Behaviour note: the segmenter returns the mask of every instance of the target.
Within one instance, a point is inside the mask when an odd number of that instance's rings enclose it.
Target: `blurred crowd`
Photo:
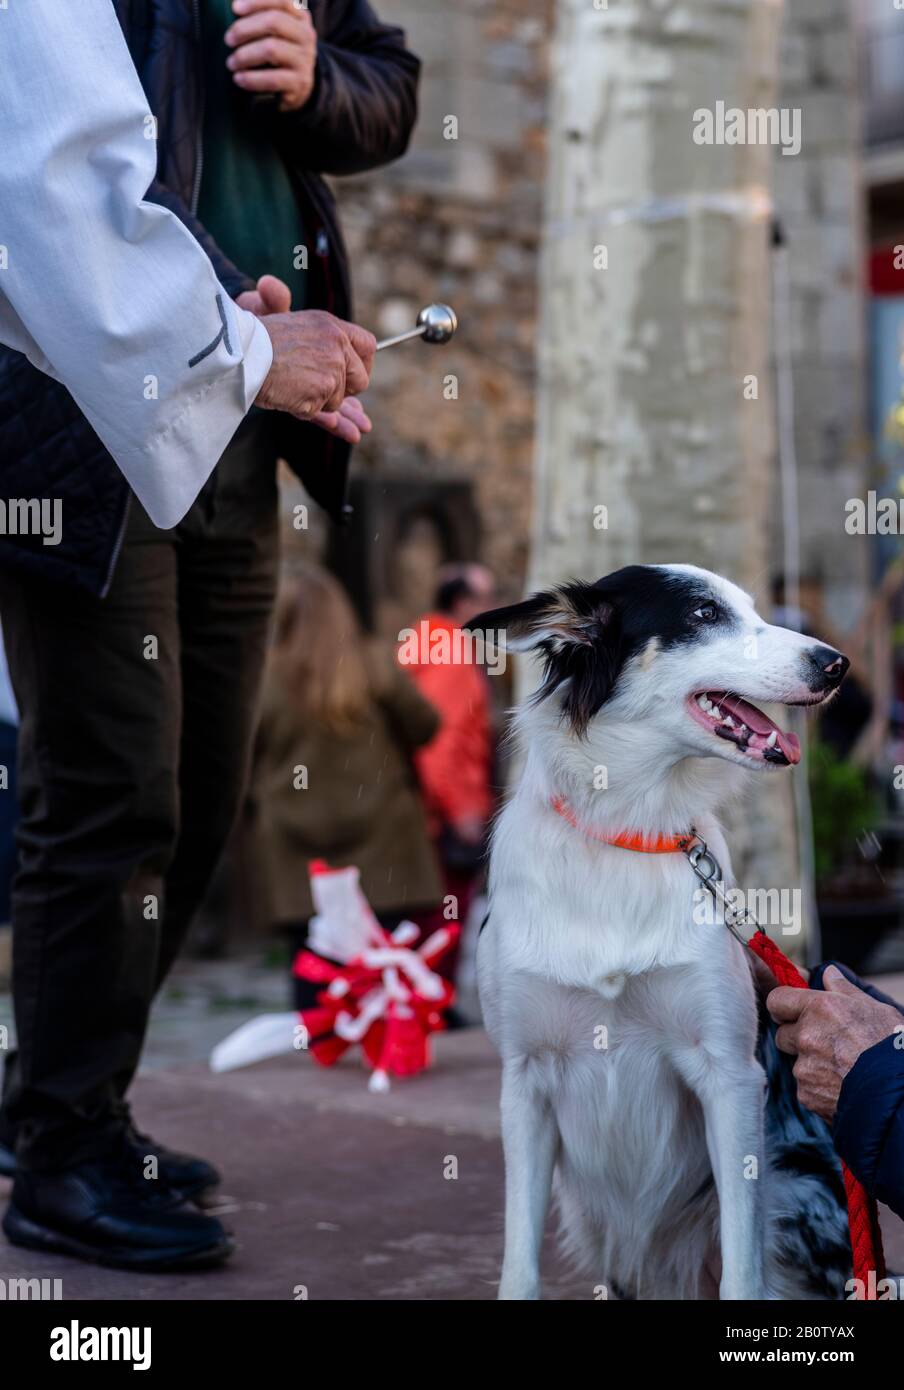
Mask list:
[[[419,620],[420,661],[402,667],[391,644],[363,633],[348,596],[336,578],[318,565],[304,565],[281,594],[264,688],[252,776],[253,827],[270,925],[297,949],[305,944],[312,905],[306,865],[313,860],[359,868],[362,890],[384,927],[391,931],[403,920],[414,921],[425,937],[445,921],[469,927],[472,907],[482,887],[487,830],[494,807],[494,713],[488,676],[478,664],[431,661],[433,633],[452,632],[494,602],[493,576],[480,565],[447,566],[441,571],[433,609]],[[312,1002],[309,985],[296,981],[296,1003],[303,1008]],[[448,979],[455,979],[457,952],[442,964]]]

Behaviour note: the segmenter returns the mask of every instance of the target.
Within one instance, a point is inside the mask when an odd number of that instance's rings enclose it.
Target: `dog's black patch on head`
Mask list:
[[[578,736],[583,736],[591,719],[597,713],[611,693],[623,662],[622,635],[618,612],[613,604],[599,596],[593,586],[573,582],[557,589],[551,622],[553,635],[539,643],[545,657],[544,678],[533,699],[537,704],[564,686],[561,705],[563,717]],[[554,625],[558,619],[561,623],[561,631]]]
[[[583,736],[589,723],[610,696],[627,661],[655,642],[659,650],[706,639],[707,634],[736,624],[736,616],[711,589],[704,578],[663,568],[628,566],[592,584],[574,581],[535,595],[521,603],[479,615],[468,624],[471,629],[506,630],[510,646],[536,649],[543,654],[545,665],[542,683],[534,698],[541,702],[563,687],[562,712],[574,732]]]
[[[618,607],[624,638],[626,660],[644,649],[655,639],[662,650],[703,640],[708,633],[723,632],[737,624],[737,616],[704,577],[663,568],[637,565],[625,567],[598,581],[592,588]]]

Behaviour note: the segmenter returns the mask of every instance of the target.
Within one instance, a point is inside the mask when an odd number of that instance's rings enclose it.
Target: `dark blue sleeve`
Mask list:
[[[870,1195],[885,1203],[904,1220],[904,1047],[903,1032],[888,1037],[862,1053],[843,1081],[833,1127],[833,1139],[838,1153]]]

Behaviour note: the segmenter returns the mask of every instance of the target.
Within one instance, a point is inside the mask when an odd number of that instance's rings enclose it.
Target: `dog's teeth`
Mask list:
[[[730,727],[734,727],[734,721],[731,716],[727,716],[723,721],[726,726]]]
[[[697,698],[698,705],[702,710],[706,711],[709,703],[705,696],[699,695]]]
[[[766,742],[766,747],[772,747],[775,745],[777,738],[777,731],[773,730],[773,731],[769,736]]]
[[[740,733],[743,735],[750,733],[745,723],[740,724]]]

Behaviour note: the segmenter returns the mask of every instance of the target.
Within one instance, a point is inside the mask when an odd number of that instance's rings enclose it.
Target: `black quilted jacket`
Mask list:
[[[309,248],[307,304],[350,317],[351,303],[347,261],[332,197],[321,176],[358,173],[391,161],[404,153],[414,123],[419,62],[406,48],[402,30],[381,24],[365,0],[308,0],[319,41],[315,89],[304,109],[290,113],[270,112],[274,140],[292,176]],[[39,537],[0,537],[0,563],[107,592],[132,495],[124,478],[64,387],[35,369],[22,354],[0,347],[0,496],[62,499],[62,541],[55,547],[44,546]],[[146,196],[169,207],[186,223],[207,251],[223,285],[233,297],[254,283],[226,258],[192,215],[199,189],[203,94],[199,74],[199,0],[112,0],[158,126],[158,176]],[[346,445],[288,416],[279,416],[280,450],[314,498],[338,520],[344,507],[349,451]]]

